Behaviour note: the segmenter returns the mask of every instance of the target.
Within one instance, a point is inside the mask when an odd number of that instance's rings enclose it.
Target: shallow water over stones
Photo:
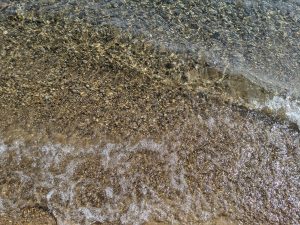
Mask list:
[[[281,124],[245,111],[241,111],[221,104],[205,103],[200,111],[191,113],[181,125],[162,133],[159,138],[148,138],[112,143],[100,138],[98,144],[73,145],[28,138],[1,144],[1,211],[5,214],[27,207],[41,207],[52,213],[59,224],[90,224],[94,222],[109,222],[113,224],[142,224],[150,221],[163,222],[167,224],[201,224],[222,217],[234,224],[297,224],[299,220],[299,133],[288,127],[288,124]]]
[[[257,5],[248,1],[239,3],[214,1],[197,3],[207,7],[208,11],[202,11],[191,1],[165,1],[162,5],[146,1],[139,5],[132,1],[94,1],[88,4],[84,1],[49,1],[39,3],[35,1],[13,2],[0,4],[0,44],[0,224],[209,224],[299,224],[300,218],[299,192],[300,188],[299,109],[296,91],[290,95],[285,92],[285,85],[298,78],[293,66],[298,66],[297,58],[292,58],[287,67],[286,81],[275,74],[273,83],[262,79],[257,80],[242,71],[253,72],[276,69],[285,57],[281,55],[284,46],[290,45],[285,51],[290,52],[297,47],[295,43],[297,33],[298,17],[292,13],[298,10],[298,3],[266,4],[273,1],[263,1]],[[252,46],[256,51],[242,65],[229,56],[232,49],[237,49],[239,42],[233,43],[223,52],[231,64],[213,63],[220,60],[217,49],[219,45],[232,37],[223,29],[210,35],[211,29],[193,36],[196,30],[205,28],[199,18],[187,19],[200,10],[199,17],[209,19],[218,29],[223,26],[215,18],[225,24],[242,25],[241,21],[233,20],[234,14],[224,18],[217,13],[235,11],[244,6],[241,16],[249,14],[250,39],[247,43],[251,44],[263,30],[255,30],[252,25],[258,21],[270,28],[277,14],[271,13],[278,7],[282,9],[277,15],[287,16],[278,20],[292,22],[282,28],[291,28],[288,41],[280,44],[272,56],[278,64],[266,63],[264,56],[273,46],[268,46],[262,51]],[[145,11],[157,18],[140,23],[143,16],[138,14]],[[265,36],[283,38],[279,34],[282,30],[278,29]],[[210,49],[211,55],[196,51],[200,44],[205,45],[204,52]],[[168,30],[157,30],[149,29],[161,24]],[[259,60],[259,70],[252,69],[254,60]],[[175,25],[178,35],[169,35]],[[265,20],[264,10],[269,12],[270,20]],[[190,36],[189,45],[177,43],[181,40],[187,41]],[[232,26],[231,34],[235,34],[237,26]],[[267,37],[261,44],[271,43]],[[181,12],[191,12],[185,18]],[[200,21],[187,27],[190,21]],[[254,73],[267,78],[271,75]],[[174,17],[180,20],[177,27]],[[297,81],[291,85],[296,90]],[[169,10],[175,14],[165,14]]]

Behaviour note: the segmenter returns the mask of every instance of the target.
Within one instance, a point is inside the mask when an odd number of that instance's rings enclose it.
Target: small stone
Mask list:
[[[167,69],[170,69],[174,68],[174,64],[172,63],[166,63],[165,66]]]
[[[6,56],[6,50],[2,50],[1,55],[1,56],[5,57],[3,56]]]
[[[183,74],[181,77],[181,79],[184,83],[189,81],[187,80],[189,79],[187,74]]]
[[[199,28],[198,24],[194,23],[193,23],[191,24],[190,25],[191,29],[199,29]]]
[[[84,97],[87,96],[87,93],[83,91],[81,93],[80,91],[80,96]]]
[[[213,32],[212,38],[217,39],[220,37],[220,33],[216,32],[214,34]]]

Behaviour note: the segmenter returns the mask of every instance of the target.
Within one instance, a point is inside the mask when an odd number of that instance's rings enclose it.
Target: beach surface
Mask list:
[[[166,224],[231,224],[299,224],[300,218],[300,167],[298,87],[299,71],[298,38],[299,19],[295,13],[299,8],[297,1],[279,4],[265,1],[257,5],[248,2],[180,1],[145,2],[136,5],[134,1],[94,1],[88,4],[84,1],[16,1],[0,3],[0,224]],[[272,30],[273,18],[283,22]],[[257,34],[264,34],[265,39],[260,42]],[[228,25],[231,34],[221,28]],[[250,30],[258,22],[258,30]],[[269,21],[265,15],[264,11],[269,11]],[[231,35],[242,35],[233,40]],[[287,54],[292,57],[285,63]],[[276,36],[275,44],[270,40]],[[242,34],[249,29],[249,35]]]

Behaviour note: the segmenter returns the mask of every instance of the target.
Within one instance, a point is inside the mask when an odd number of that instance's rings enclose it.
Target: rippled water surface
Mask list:
[[[299,108],[300,62],[300,1],[175,1],[131,1],[127,0],[105,1],[24,1],[0,1],[0,198],[0,224],[240,224],[300,224],[300,158],[299,138],[300,112]]]

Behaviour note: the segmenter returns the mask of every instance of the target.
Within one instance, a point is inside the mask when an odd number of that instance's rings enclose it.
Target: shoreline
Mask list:
[[[296,124],[288,121],[284,111],[275,112],[263,107],[258,111],[251,108],[254,100],[261,104],[277,96],[270,91],[253,83],[244,77],[212,68],[203,57],[196,58],[186,53],[176,52],[157,46],[140,36],[125,33],[113,26],[107,25],[96,28],[80,22],[56,21],[42,21],[25,17],[16,16],[0,24],[0,41],[2,45],[0,60],[0,134],[2,141],[0,146],[1,194],[1,210],[6,216],[10,211],[22,216],[20,209],[29,207],[27,214],[41,214],[58,224],[69,223],[88,223],[143,224],[152,221],[171,223],[198,224],[214,223],[219,218],[224,218],[225,222],[241,224],[284,223],[297,224],[299,212],[297,206],[299,181],[296,176],[299,169],[299,129]]]

